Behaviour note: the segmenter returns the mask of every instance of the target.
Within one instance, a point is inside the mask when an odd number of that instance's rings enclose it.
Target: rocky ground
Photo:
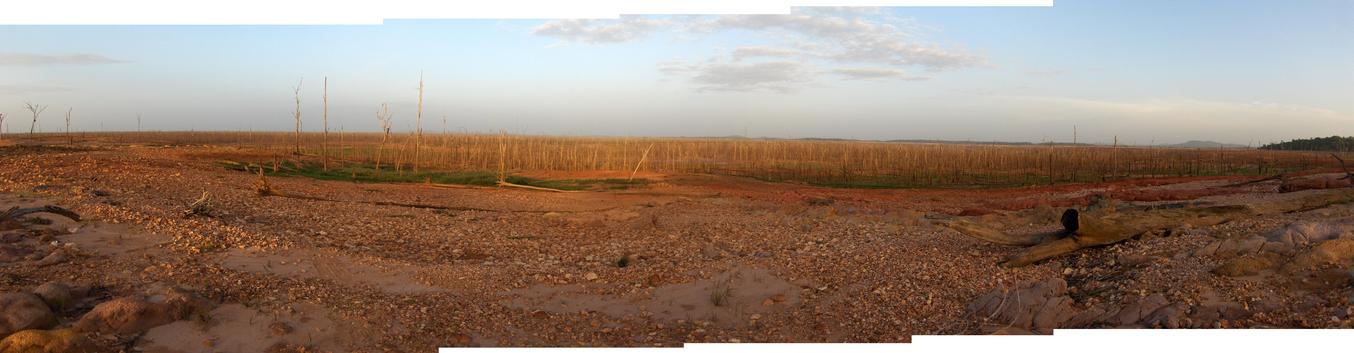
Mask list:
[[[1025,267],[1003,269],[998,262],[1022,249],[978,241],[943,226],[961,218],[1015,232],[1054,228],[1061,207],[1084,207],[1103,198],[1134,206],[1167,203],[1245,204],[1342,191],[1329,175],[1312,175],[1326,188],[1278,194],[1276,182],[1230,186],[1246,178],[1179,178],[1002,190],[851,190],[768,183],[706,175],[654,175],[644,187],[602,192],[557,193],[500,188],[441,188],[417,184],[362,184],[294,178],[268,178],[269,185],[281,193],[309,198],[258,196],[256,175],[222,168],[219,157],[245,151],[210,146],[134,146],[0,147],[0,208],[56,204],[81,214],[80,222],[45,213],[0,224],[0,332],[0,352],[108,351],[191,352],[320,351],[430,351],[439,346],[678,346],[685,342],[906,342],[915,334],[1046,333],[1057,327],[1231,327],[1350,328],[1354,307],[1354,205],[1340,204],[1305,211],[1231,220],[1217,226],[1164,229],[1118,244],[1084,250]]]

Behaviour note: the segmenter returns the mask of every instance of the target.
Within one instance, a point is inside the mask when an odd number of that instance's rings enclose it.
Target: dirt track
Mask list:
[[[225,170],[203,152],[231,152],[205,147],[122,147],[87,150],[0,147],[0,210],[15,205],[53,204],[71,208],[87,218],[81,223],[43,215],[53,223],[0,231],[18,256],[0,266],[0,292],[20,292],[52,280],[89,288],[87,300],[58,314],[61,328],[72,324],[99,302],[145,291],[152,284],[182,288],[203,300],[206,319],[181,321],[136,334],[102,334],[91,337],[101,348],[140,347],[148,351],[249,351],[273,342],[333,351],[428,351],[437,346],[675,346],[685,342],[907,342],[911,335],[1042,331],[1007,313],[982,311],[980,297],[1051,280],[1062,281],[1031,290],[1069,299],[1058,307],[1056,327],[1172,326],[1146,318],[1163,307],[1178,307],[1177,327],[1351,327],[1354,297],[1348,259],[1340,257],[1298,271],[1283,263],[1235,275],[1212,272],[1239,257],[1269,255],[1217,250],[1221,243],[1274,233],[1301,221],[1338,228],[1354,216],[1354,206],[1340,205],[1304,212],[1236,220],[1212,227],[1178,229],[1111,246],[1095,248],[1023,268],[1001,268],[996,262],[1020,249],[982,243],[938,224],[959,216],[1019,232],[1053,227],[1060,207],[1082,207],[1101,195],[1127,203],[1186,202],[1240,204],[1333,191],[1313,190],[1277,195],[1273,183],[1226,188],[1237,178],[1170,179],[1004,190],[850,190],[767,183],[707,175],[660,176],[644,188],[607,192],[555,193],[493,188],[445,189],[419,185],[360,184],[293,178],[269,178],[271,185],[284,192],[340,200],[435,204],[497,211],[452,211],[257,196],[254,174]],[[205,191],[210,194],[209,214],[185,217],[182,211]],[[58,249],[70,255],[67,260],[44,266],[37,260]],[[1301,255],[1320,244],[1311,241],[1291,250]],[[1353,232],[1336,230],[1331,238],[1354,237]]]

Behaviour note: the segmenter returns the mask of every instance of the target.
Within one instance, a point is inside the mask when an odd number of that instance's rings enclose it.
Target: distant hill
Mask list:
[[[1299,139],[1283,142],[1265,145],[1259,148],[1270,150],[1291,150],[1314,151],[1334,151],[1349,152],[1354,151],[1354,137],[1331,136],[1305,139]]]
[[[1209,141],[1192,140],[1187,142],[1163,146],[1165,147],[1184,148],[1245,148],[1248,146],[1236,144],[1232,144]]]

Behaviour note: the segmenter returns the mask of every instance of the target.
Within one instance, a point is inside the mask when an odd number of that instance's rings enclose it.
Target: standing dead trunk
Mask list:
[[[391,119],[392,115],[388,109],[388,104],[382,102],[381,109],[377,111],[377,116],[382,132],[382,136],[376,152],[375,165],[376,173],[379,175],[381,171],[381,162],[384,146],[389,137],[391,128]]]
[[[70,132],[71,114],[73,110],[73,107],[69,107],[65,117],[65,132],[68,138],[69,144],[74,144],[74,138]]]
[[[36,124],[41,113],[45,111],[49,107],[45,105],[36,105],[29,102],[25,102],[25,109],[30,111],[32,115],[32,122],[30,126],[30,139],[34,138],[35,134]]]
[[[303,77],[294,88],[295,108],[294,115],[293,115],[295,124],[294,145],[294,149],[293,153],[297,155],[301,154],[300,144],[301,120],[301,100],[299,95],[299,91],[303,82]]]
[[[327,76],[324,77],[322,101],[323,107],[322,115],[323,123],[323,131],[321,147],[322,165],[323,170],[327,172],[329,169],[329,155],[327,151],[328,124],[327,123],[327,103],[328,99],[327,90]]]
[[[421,118],[423,107],[423,97],[424,89],[423,76],[421,72],[420,77],[418,103],[416,115],[415,138],[413,145],[413,169],[416,174],[419,170],[419,165],[421,161],[420,154],[420,148],[422,140],[422,135]]]

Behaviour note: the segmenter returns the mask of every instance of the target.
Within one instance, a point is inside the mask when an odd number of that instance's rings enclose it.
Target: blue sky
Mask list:
[[[72,107],[75,130],[134,130],[139,113],[147,130],[290,130],[293,88],[301,78],[305,130],[319,130],[321,81],[329,76],[331,129],[376,131],[375,109],[381,102],[390,102],[398,131],[412,127],[420,71],[426,82],[424,131],[441,131],[444,116],[449,130],[508,131],[532,134],[698,136],[749,134],[754,136],[1031,141],[1070,141],[1073,124],[1083,142],[1172,143],[1196,139],[1248,144],[1311,136],[1354,135],[1354,1],[1088,1],[1057,1],[1053,8],[971,8],[799,9],[789,16],[631,16],[616,20],[451,20],[391,21],[379,26],[0,26],[0,112],[7,113],[6,132],[27,131],[30,118],[22,108],[25,100],[52,106],[41,118],[41,130],[56,131],[67,108]]]

